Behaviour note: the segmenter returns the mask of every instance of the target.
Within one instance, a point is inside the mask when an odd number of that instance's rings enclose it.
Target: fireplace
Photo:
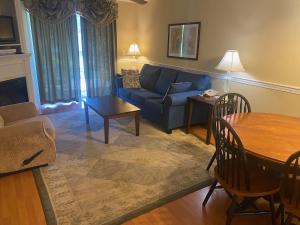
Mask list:
[[[13,79],[5,81],[0,82],[0,106],[2,106],[19,103],[25,102],[29,101],[27,89],[26,78],[24,77],[20,77],[22,78]]]

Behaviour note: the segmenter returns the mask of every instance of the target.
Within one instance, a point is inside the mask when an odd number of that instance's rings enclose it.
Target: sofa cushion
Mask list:
[[[177,76],[176,82],[178,83],[181,82],[192,82],[192,88],[195,90],[206,90],[211,88],[211,82],[209,76],[206,75],[194,74],[186,72],[180,71]]]
[[[144,109],[148,111],[149,112],[153,113],[154,116],[156,113],[161,114],[163,114],[163,109],[162,98],[156,99],[147,99],[144,104]]]
[[[164,103],[168,95],[173,94],[175,94],[185,92],[192,90],[192,82],[181,82],[179,83],[172,83],[168,89],[163,99],[163,101]]]
[[[159,67],[154,66],[147,64],[145,64],[142,69],[141,72],[141,76],[140,81],[142,88],[147,89],[151,91],[153,91],[156,83],[160,75],[160,72],[161,68]]]
[[[119,88],[118,93],[119,93],[119,97],[129,98],[130,97],[131,91],[130,90],[132,89],[123,88]]]
[[[162,96],[158,94],[142,88],[143,89],[130,89],[130,96],[129,98],[134,101],[138,103],[139,105],[143,105],[145,103],[146,99],[153,99],[162,98]]]
[[[154,91],[158,93],[164,95],[168,89],[171,84],[175,82],[177,75],[177,71],[172,69],[166,68],[162,68],[160,74],[160,75],[156,83]]]
[[[42,121],[44,125],[46,131],[49,136],[54,139],[55,137],[55,129],[52,123],[48,117],[46,116],[38,116],[27,119],[21,120],[16,121],[6,124],[8,126],[12,125],[16,125],[24,123],[32,122],[37,121]]]
[[[0,114],[0,128],[3,128],[4,126],[4,120],[2,116]]]

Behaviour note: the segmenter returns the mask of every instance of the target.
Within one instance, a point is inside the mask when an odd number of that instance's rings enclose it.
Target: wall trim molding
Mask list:
[[[298,86],[294,86],[275,83],[247,78],[237,75],[233,75],[235,76],[231,76],[231,82],[237,83],[245,85],[254,86],[261,88],[293,94],[300,95],[300,87]],[[183,67],[170,64],[166,64],[153,61],[143,60],[138,60],[138,62],[137,63],[142,65],[146,63],[158,66],[162,66],[164,67],[171,68],[194,73],[199,74],[203,73],[209,75],[211,78],[221,80],[226,80],[227,78],[226,74],[225,74],[198,69],[195,69]],[[132,64],[132,59],[126,59],[122,58],[124,59],[119,59],[119,62],[127,63],[131,62]]]

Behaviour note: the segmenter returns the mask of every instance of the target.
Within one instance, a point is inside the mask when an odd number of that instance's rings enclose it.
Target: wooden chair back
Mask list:
[[[247,156],[244,150],[243,144],[237,134],[228,122],[221,118],[213,118],[213,133],[215,138],[216,144],[216,157],[217,163],[216,172],[221,179],[229,186],[236,189],[241,190],[241,186],[248,191],[250,191],[250,182],[248,161]]]
[[[228,93],[219,97],[216,102],[214,106],[213,112],[213,116],[216,118],[220,117],[221,118],[227,115],[233,114],[236,113],[244,113],[251,112],[251,107],[249,102],[243,95],[236,93]]]
[[[283,193],[282,191],[283,196],[282,197],[288,202],[289,206],[291,206],[295,209],[300,209],[300,151],[298,151],[290,156],[285,165],[285,175],[283,181]]]

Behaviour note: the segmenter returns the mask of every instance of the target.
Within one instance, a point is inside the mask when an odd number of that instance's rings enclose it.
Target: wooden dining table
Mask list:
[[[282,115],[266,113],[258,113],[253,112],[247,113],[234,114],[223,117],[234,129],[239,136],[244,146],[245,151],[250,155],[278,164],[284,164],[290,155],[300,150],[300,118]]]

